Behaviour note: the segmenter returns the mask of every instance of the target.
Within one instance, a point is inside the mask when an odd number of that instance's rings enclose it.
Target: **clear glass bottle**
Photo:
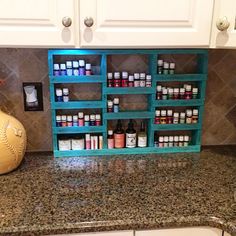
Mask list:
[[[142,120],[141,125],[140,132],[138,134],[138,147],[147,147],[147,134],[145,130],[145,124]]]
[[[129,148],[135,148],[136,146],[136,135],[137,137],[136,130],[135,131],[133,123],[132,119],[131,119],[128,124],[128,127],[126,131],[126,147]]]
[[[121,120],[118,120],[116,128],[114,132],[114,147],[117,148],[124,148],[125,146],[125,138],[124,129],[123,131]]]

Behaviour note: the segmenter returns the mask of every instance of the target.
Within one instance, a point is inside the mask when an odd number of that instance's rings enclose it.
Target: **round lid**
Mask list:
[[[168,88],[168,93],[170,93],[170,94],[174,92],[174,89],[172,88]]]
[[[184,141],[188,142],[189,140],[189,136],[185,135],[187,136],[184,136]]]
[[[60,68],[59,69],[59,64],[54,64],[53,66],[54,70],[59,70]]]
[[[192,87],[191,85],[186,85],[186,89],[185,87],[186,91],[191,91]]]
[[[109,106],[113,106],[113,101],[109,100],[107,101],[108,105]]]
[[[85,134],[85,138],[86,140],[90,140],[90,134]]]
[[[96,120],[100,120],[101,119],[101,115],[100,114],[96,114],[95,118],[96,116]]]
[[[134,82],[134,76],[133,75],[129,75],[128,80],[132,82],[133,80]]]
[[[73,121],[77,121],[78,120],[78,116],[76,115],[73,116]]]
[[[174,141],[177,142],[179,141],[179,136],[174,136]]]
[[[180,115],[181,118],[185,118],[185,113],[183,112],[181,112]]]
[[[145,79],[145,75],[146,77],[145,73],[140,73],[140,78],[144,79],[143,78]]]
[[[79,62],[77,61],[73,61],[73,68],[78,68],[79,66]]]
[[[170,69],[175,69],[175,63],[171,62],[170,65]]]
[[[114,98],[113,103],[115,104],[119,104],[119,98]]]
[[[89,115],[85,115],[84,118],[85,121],[89,121],[90,117]]]
[[[162,88],[162,92],[163,94],[167,94],[168,92],[169,91],[165,88]]]
[[[192,113],[194,114],[192,115],[198,115],[198,109],[193,109]]]
[[[134,73],[134,79],[139,79],[139,73]]]
[[[72,61],[66,61],[66,66],[68,69],[72,68]]]
[[[185,88],[180,88],[180,93],[185,93]]]
[[[158,65],[159,66],[163,66],[163,60],[159,59],[157,63]]]
[[[164,69],[169,69],[169,63],[168,62],[164,62]]]
[[[159,136],[159,142],[163,142],[164,141],[164,137],[163,136]]]
[[[59,115],[57,115],[56,118],[57,121],[60,121],[62,117]]]
[[[169,136],[169,142],[173,142],[174,138],[173,136]]]
[[[174,88],[174,93],[179,93],[180,89],[179,91],[179,88]]]
[[[122,72],[122,78],[127,79],[128,77],[128,72],[124,72],[126,71]]]
[[[182,141],[180,142],[184,141],[184,136],[179,136],[179,141]]]
[[[160,110],[156,110],[155,112],[155,116],[160,116]]]
[[[196,87],[195,86],[192,90],[193,93],[198,93],[198,88]]]
[[[120,72],[114,72],[114,78],[116,79],[120,79]]]
[[[86,70],[91,70],[91,64],[87,63],[85,66]]]
[[[83,60],[79,60],[79,65],[80,67],[84,67],[85,65],[85,61]]]
[[[60,64],[60,69],[62,70],[66,70],[66,64]]]
[[[67,88],[63,88],[63,93],[64,95],[68,95],[69,93],[69,89]]]
[[[177,118],[179,117],[179,113],[178,112],[174,112],[173,115],[176,119]]]
[[[157,91],[160,92],[162,91],[162,86],[161,85],[157,85],[156,88]]]
[[[67,116],[67,121],[71,122],[72,120],[72,116],[70,115]]]
[[[62,96],[62,89],[56,89],[56,96]]]
[[[166,116],[166,110],[161,110],[161,116]]]
[[[79,112],[78,115],[78,116],[80,119],[84,117],[84,113],[83,112]]]
[[[151,80],[152,78],[152,76],[150,75],[146,75],[146,80]]]
[[[188,116],[192,116],[192,110],[191,109],[187,109],[186,112],[187,117]]]
[[[66,121],[67,117],[66,115],[62,115],[61,117],[63,121]]]
[[[173,110],[167,110],[167,114],[168,116],[172,116],[173,114]]]
[[[113,77],[113,75],[110,71],[108,74],[107,72],[107,77],[108,79],[112,79]]]
[[[168,136],[164,136],[164,142],[168,142],[169,141],[169,137]]]
[[[108,130],[108,135],[113,135],[113,130]]]
[[[93,121],[96,119],[96,116],[93,114],[90,115],[90,120]]]

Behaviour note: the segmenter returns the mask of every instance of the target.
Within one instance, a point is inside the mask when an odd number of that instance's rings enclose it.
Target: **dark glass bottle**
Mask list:
[[[133,120],[131,119],[128,124],[128,127],[126,131],[126,147],[129,148],[135,148],[136,146],[136,139],[137,133],[136,135],[136,130],[134,129]]]
[[[115,148],[124,148],[125,144],[125,140],[124,129],[123,131],[121,120],[118,120],[116,128],[114,132],[114,144]]]

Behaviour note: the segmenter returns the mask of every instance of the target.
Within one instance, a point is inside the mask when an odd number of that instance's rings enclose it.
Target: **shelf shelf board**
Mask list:
[[[91,100],[93,101],[86,100],[88,101],[79,101],[61,102],[52,102],[51,104],[51,108],[54,109],[79,109],[84,108],[82,109],[91,108],[105,108],[106,106],[106,104],[102,101],[97,101]]]
[[[156,107],[173,106],[199,106],[204,105],[204,100],[202,99],[192,99],[188,100],[157,100],[153,101],[153,106]]]
[[[53,127],[53,133],[56,134],[68,134],[85,133],[101,133],[106,131],[106,128],[103,126],[84,126],[80,127]]]
[[[90,76],[50,76],[50,82],[54,84],[61,83],[102,83],[106,81],[103,76],[99,75],[92,75]]]
[[[156,91],[152,88],[146,87],[124,87],[120,88],[110,87],[109,88],[105,88],[103,91],[104,94],[124,94],[122,95],[127,94],[152,94]]]
[[[162,75],[158,75],[158,74],[154,76],[154,82],[162,82],[179,81],[203,81],[207,80],[207,74],[177,74],[169,75],[171,74],[166,75],[160,74]]]
[[[110,120],[125,119],[143,119],[154,118],[154,112],[144,111],[121,111],[123,112],[113,113],[104,113],[104,119]]]
[[[152,130],[157,131],[164,131],[171,130],[169,131],[180,130],[200,130],[201,128],[200,124],[199,123],[197,124],[153,124],[152,126]]]
[[[184,147],[176,147],[158,148],[152,147],[138,148],[132,148],[112,149],[107,149],[87,150],[76,150],[64,151],[54,150],[54,156],[57,157],[72,157],[87,156],[106,155],[110,155],[119,154],[117,155],[126,154],[151,154],[171,153],[192,152],[199,152],[201,148],[200,145],[190,145],[192,146]]]

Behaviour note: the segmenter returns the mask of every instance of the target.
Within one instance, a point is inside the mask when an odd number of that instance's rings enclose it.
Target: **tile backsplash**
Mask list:
[[[0,49],[0,79],[4,79],[6,83],[0,89],[0,108],[16,117],[22,122],[26,129],[28,137],[28,143],[27,147],[28,151],[45,151],[52,150],[51,117],[50,109],[47,58],[47,49]],[[215,50],[209,50],[209,75],[207,85],[206,99],[203,129],[203,145],[236,144],[236,54],[236,50]],[[44,112],[24,112],[22,86],[22,82],[33,82],[43,82],[44,108]],[[147,70],[147,61],[145,57],[133,56],[122,56],[111,58],[108,66],[109,70],[122,70],[135,71],[137,67],[139,72]],[[128,102],[131,109],[146,109],[146,97],[141,95],[127,98],[124,96],[123,108],[126,108]],[[194,56],[187,56],[184,58],[172,58],[176,63],[179,72],[191,70],[194,66]],[[99,90],[98,86],[89,87],[83,86],[80,88],[76,88],[76,93],[82,93],[86,97],[88,93],[91,99],[97,97]]]

